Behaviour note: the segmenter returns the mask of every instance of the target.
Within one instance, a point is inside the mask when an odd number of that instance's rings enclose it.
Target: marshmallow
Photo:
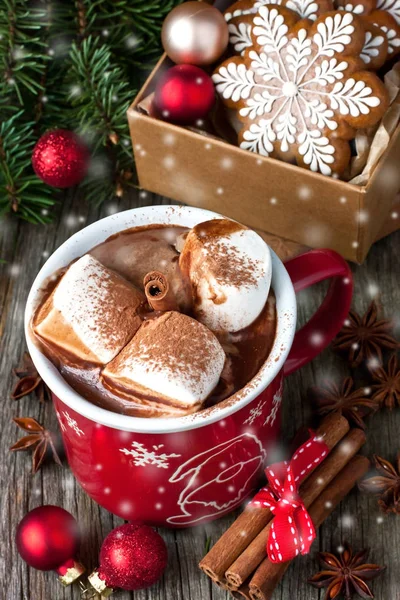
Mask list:
[[[170,311],[158,317],[145,321],[130,342],[113,361],[104,368],[101,379],[104,385],[114,393],[125,398],[139,398],[184,409],[188,413],[196,411],[217,385],[224,366],[225,354],[215,335],[199,322],[181,313]]]
[[[58,283],[54,290],[35,316],[33,326],[35,334],[46,344],[50,345],[52,349],[61,352],[64,361],[66,356],[73,362],[86,361],[103,364],[111,361],[132,337],[141,325],[141,319],[137,312],[146,306],[146,300],[144,294],[117,274],[104,266],[90,255],[85,255],[70,266]]]
[[[259,235],[242,225],[227,219],[216,219],[199,224],[189,232],[180,255],[180,266],[182,271],[191,281],[194,304],[194,313],[197,319],[214,331],[236,332],[248,326],[256,320],[265,305],[270,288],[272,272],[271,255],[268,247]]]

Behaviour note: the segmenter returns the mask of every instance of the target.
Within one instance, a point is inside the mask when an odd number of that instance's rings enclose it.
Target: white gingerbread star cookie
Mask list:
[[[252,47],[245,50],[243,57],[235,56],[226,60],[214,71],[213,78],[217,92],[227,107],[236,109],[243,126],[239,134],[239,144],[241,148],[267,156],[276,157],[326,175],[341,174],[347,166],[350,158],[349,140],[354,136],[356,129],[372,126],[380,120],[389,104],[385,87],[374,73],[360,70],[361,61],[359,57],[364,44],[365,34],[362,24],[354,14],[343,11],[331,12],[321,16],[314,22],[302,19],[292,11],[280,6],[266,5],[259,8],[252,21]]]

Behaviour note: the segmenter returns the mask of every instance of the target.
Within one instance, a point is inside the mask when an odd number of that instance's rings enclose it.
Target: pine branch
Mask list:
[[[0,216],[11,211],[18,214],[18,216],[33,223],[47,223],[52,219],[48,214],[48,208],[54,205],[55,201],[52,197],[53,190],[36,177],[31,166],[31,153],[36,140],[34,132],[35,122],[21,123],[19,121],[23,115],[23,111],[20,112],[0,124]]]
[[[76,120],[80,133],[95,137],[94,148],[104,145],[110,142],[115,145],[119,144],[125,140],[129,140],[129,136],[126,113],[135,91],[131,90],[129,83],[123,71],[113,62],[110,50],[106,45],[101,45],[100,40],[89,37],[80,46],[73,44],[70,55],[72,66],[70,70],[69,79],[71,85],[69,99],[73,108],[70,117]]]
[[[69,80],[71,84],[70,99],[73,108],[68,115],[70,122],[78,132],[88,140],[93,149],[95,165],[102,161],[107,163],[104,172],[88,178],[83,185],[89,198],[93,198],[98,203],[117,194],[122,193],[132,178],[133,161],[126,112],[134,94],[123,70],[114,63],[110,49],[99,40],[90,36],[82,42],[80,46],[74,43],[70,53],[71,65]]]
[[[144,70],[149,70],[160,53],[160,31],[163,19],[180,0],[34,0],[1,0],[5,9],[0,11],[0,147],[0,215],[10,211],[31,222],[44,223],[49,221],[48,208],[54,204],[54,189],[48,187],[35,176],[31,164],[32,149],[39,136],[49,128],[64,127],[82,133],[91,148],[92,158],[89,175],[81,185],[88,200],[98,203],[123,194],[124,190],[134,185],[133,159],[126,115],[126,111],[143,79]]]
[[[27,0],[3,0],[4,9],[0,10],[0,102],[2,106],[12,103],[12,98],[16,97],[20,105],[24,104],[23,93],[28,92],[34,96],[42,89],[40,81],[48,57],[45,53],[45,45],[40,38],[39,32],[45,23],[46,12],[34,7],[28,8]]]

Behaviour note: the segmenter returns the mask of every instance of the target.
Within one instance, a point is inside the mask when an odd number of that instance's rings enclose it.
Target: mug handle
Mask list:
[[[291,279],[296,293],[314,284],[326,279],[332,279],[329,289],[323,302],[317,311],[303,327],[295,334],[294,341],[284,366],[284,374],[288,375],[312,360],[328,345],[341,329],[350,309],[353,290],[353,279],[351,270],[348,264],[337,252],[327,249],[317,249],[305,253],[287,261],[285,266]]]

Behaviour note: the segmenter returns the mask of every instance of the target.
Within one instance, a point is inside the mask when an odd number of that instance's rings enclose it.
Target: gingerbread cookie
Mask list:
[[[224,14],[229,29],[231,46],[235,54],[242,55],[247,47],[251,47],[252,43],[251,34],[251,28],[253,17],[261,6],[268,5],[282,5],[294,11],[303,18],[308,18],[313,21],[322,14],[333,10],[333,0],[239,0],[232,5]]]
[[[243,126],[239,134],[239,144],[241,148],[267,156],[277,157],[326,175],[342,174],[350,159],[350,148],[348,140],[354,137],[356,129],[372,126],[380,120],[388,106],[388,97],[385,87],[374,73],[360,70],[361,61],[359,56],[362,49],[365,35],[361,22],[351,13],[339,11],[324,14],[314,22],[302,19],[292,11],[280,6],[267,5],[261,7],[253,17],[252,30],[252,47],[245,50],[243,57],[235,56],[226,60],[214,71],[213,78],[217,92],[227,107],[236,109]]]
[[[337,0],[337,8],[365,17],[368,22],[380,28],[387,39],[388,45],[388,58],[392,58],[400,52],[400,0]]]

